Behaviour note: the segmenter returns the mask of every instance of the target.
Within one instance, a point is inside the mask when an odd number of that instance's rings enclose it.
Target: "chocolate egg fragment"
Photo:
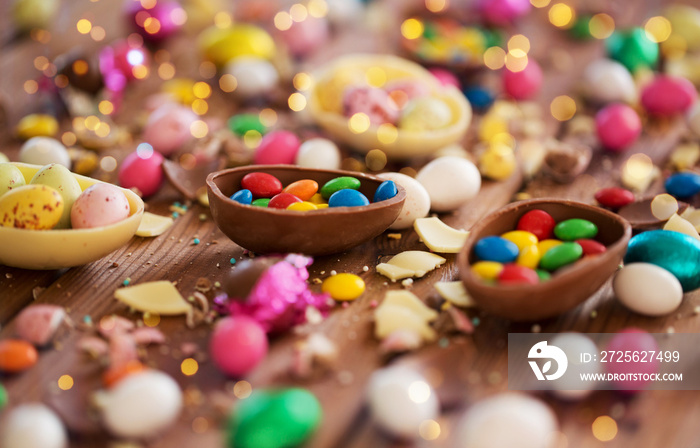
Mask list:
[[[250,260],[244,260],[238,263],[225,275],[222,286],[229,297],[236,298],[245,299],[253,288],[260,277],[268,268],[282,259],[281,257],[269,256],[271,257],[260,257]]]

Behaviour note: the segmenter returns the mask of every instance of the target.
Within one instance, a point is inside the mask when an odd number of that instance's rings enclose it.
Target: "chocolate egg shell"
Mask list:
[[[495,315],[516,321],[530,321],[556,316],[578,305],[592,295],[616,270],[625,253],[631,234],[631,226],[627,221],[617,215],[597,207],[566,200],[552,199],[537,199],[514,203],[496,211],[483,219],[472,229],[463,249],[458,256],[457,263],[462,281],[470,295],[481,308]],[[499,235],[516,228],[519,218],[528,211],[537,209],[544,210],[558,222],[573,218],[585,219],[595,224],[599,230],[596,240],[607,246],[607,252],[594,257],[586,257],[570,267],[554,274],[550,280],[534,285],[523,286],[491,285],[486,283],[472,272],[470,265],[476,261],[473,251],[475,243],[486,236]]]
[[[322,255],[342,252],[360,244],[380,234],[391,225],[400,212],[406,197],[405,190],[399,186],[397,195],[390,199],[360,207],[339,207],[307,212],[300,212],[241,205],[228,197],[239,189],[241,180],[247,173],[262,172],[276,176],[284,186],[298,180],[307,179],[316,180],[320,186],[332,179],[343,176],[351,176],[361,180],[359,191],[368,197],[373,197],[374,192],[383,180],[377,177],[357,172],[334,170],[306,169],[288,165],[254,165],[215,172],[207,177],[208,195],[213,219],[224,234],[242,247],[258,253],[280,253],[295,252],[310,255]]]
[[[666,221],[660,220],[653,215],[651,211],[651,203],[654,197],[651,197],[634,202],[621,208],[617,213],[623,218],[627,220],[635,231],[644,231],[656,229],[661,229]],[[677,213],[680,215],[688,208],[689,204],[684,202],[679,201]]]

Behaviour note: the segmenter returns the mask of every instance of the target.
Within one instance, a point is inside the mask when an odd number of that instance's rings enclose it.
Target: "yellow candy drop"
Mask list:
[[[518,257],[516,261],[516,264],[533,269],[537,268],[541,257],[538,245],[534,244],[533,245],[527,246],[521,249]]]
[[[322,286],[322,291],[329,294],[333,299],[347,301],[356,299],[365,291],[365,283],[360,277],[354,274],[346,273],[340,273],[324,279]]]
[[[517,167],[517,163],[514,152],[511,148],[504,144],[499,143],[497,144],[492,144],[489,149],[482,154],[479,161],[479,167],[482,174],[489,178],[497,181],[506,179],[511,176]]]
[[[472,272],[482,279],[487,280],[495,280],[503,269],[503,264],[497,262],[489,261],[480,261],[471,265]]]
[[[317,210],[318,208],[316,205],[310,202],[302,201],[304,202],[297,202],[290,204],[287,208],[287,210],[300,211],[308,211]]]
[[[544,255],[548,250],[561,244],[562,244],[562,241],[557,240],[553,239],[545,239],[547,240],[543,240],[538,243],[538,248],[540,253],[540,257]]]
[[[526,247],[533,245],[537,245],[538,241],[536,236],[530,232],[525,231],[521,230],[516,230],[503,233],[501,237],[512,242],[518,246],[518,249],[521,250]]]

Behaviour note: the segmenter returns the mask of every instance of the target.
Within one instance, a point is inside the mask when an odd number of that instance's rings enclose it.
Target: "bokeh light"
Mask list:
[[[603,442],[611,441],[616,437],[618,430],[616,421],[607,415],[603,415],[596,418],[592,425],[592,431],[595,438]]]

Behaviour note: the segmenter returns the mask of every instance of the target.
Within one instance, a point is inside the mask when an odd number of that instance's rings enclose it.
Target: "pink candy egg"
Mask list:
[[[596,131],[601,144],[608,150],[619,152],[624,150],[634,143],[641,134],[642,126],[641,120],[635,110],[624,104],[616,103],[607,106],[600,110],[595,116]]]
[[[121,164],[118,177],[120,185],[125,188],[137,188],[145,198],[156,193],[159,189],[163,179],[163,174],[161,166],[164,158],[161,154],[157,152],[147,143],[143,143],[138,146],[136,151],[128,155]]]
[[[192,139],[191,128],[192,124],[200,118],[189,108],[184,106],[172,104],[163,104],[150,115],[144,129],[143,135],[143,139],[147,142],[157,151],[166,156],[170,155],[178,150],[183,144]]]
[[[460,89],[460,83],[456,76],[450,71],[445,69],[439,68],[432,68],[429,70],[431,73],[443,86],[453,86]]]
[[[529,0],[479,0],[478,7],[480,12],[485,21],[492,25],[500,26],[510,24],[518,18],[523,16],[529,12],[531,8],[531,4]]]
[[[73,229],[84,229],[104,226],[116,223],[128,217],[130,212],[130,207],[127,198],[121,190],[113,185],[100,183],[88,187],[76,200],[71,209],[71,224]]]
[[[262,139],[254,155],[254,164],[293,164],[301,143],[298,137],[293,133],[289,131],[280,130],[268,133]]]
[[[539,93],[543,79],[543,74],[540,66],[535,60],[530,59],[523,70],[516,72],[510,70],[506,68],[503,74],[503,86],[506,93],[516,100],[522,100],[531,99]]]
[[[244,376],[255,368],[266,355],[268,350],[268,343],[265,331],[255,320],[245,316],[223,317],[215,326],[210,340],[209,349],[212,359],[219,369],[229,376],[236,377]]]
[[[312,53],[328,41],[329,33],[329,28],[327,18],[318,18],[309,16],[304,20],[292,23],[291,27],[278,33],[281,39],[286,45],[292,55],[299,57]]]
[[[662,116],[671,116],[685,112],[689,110],[695,102],[698,94],[693,84],[685,78],[666,75],[659,75],[643,89],[641,96],[641,101],[642,105],[647,112],[653,115]]]
[[[605,360],[599,359],[599,362],[603,363],[608,373],[617,374],[638,374],[642,377],[619,380],[614,382],[617,388],[628,393],[634,393],[645,387],[651,381],[643,379],[643,375],[652,375],[658,372],[659,364],[655,356],[659,353],[659,347],[654,337],[644,330],[632,328],[618,332],[605,347]],[[654,352],[654,359],[647,355],[642,363],[641,357],[631,358],[632,354],[644,355],[644,352]],[[625,359],[625,353],[630,354],[630,359]]]

